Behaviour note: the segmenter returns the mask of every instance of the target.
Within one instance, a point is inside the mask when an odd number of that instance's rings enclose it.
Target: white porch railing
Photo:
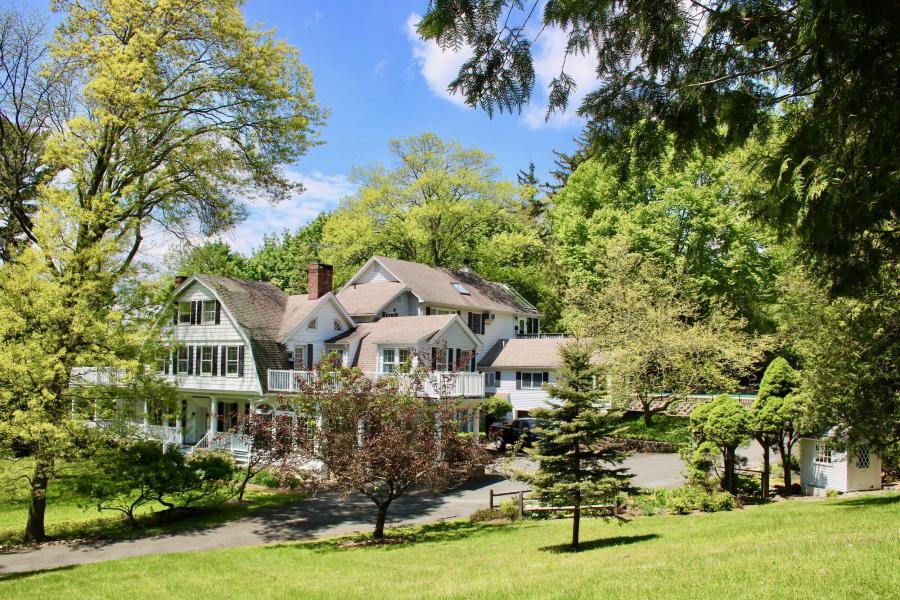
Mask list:
[[[76,386],[91,385],[117,385],[124,380],[126,374],[125,370],[106,367],[74,367],[71,372],[70,377],[70,385]]]
[[[158,440],[166,446],[173,445],[181,446],[183,442],[183,432],[181,426],[154,425],[131,419],[104,419],[87,421],[86,426],[95,427],[118,433],[123,435]]]
[[[458,372],[454,373],[433,371],[422,379],[422,390],[425,396],[435,398],[445,395],[452,397],[484,397],[484,374],[479,372]],[[317,373],[310,371],[268,370],[268,390],[272,392],[280,392],[295,393],[299,390],[298,381],[311,383]],[[387,378],[394,380],[401,389],[408,389],[412,384],[411,375],[399,373],[365,373],[366,377],[374,381]],[[332,380],[334,385],[338,385],[339,381],[336,377]]]
[[[562,339],[568,337],[566,333],[552,333],[522,334],[517,333],[515,337],[518,339]]]

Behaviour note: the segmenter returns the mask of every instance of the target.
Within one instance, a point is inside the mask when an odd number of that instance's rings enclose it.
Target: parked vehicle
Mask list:
[[[514,444],[518,443],[520,439],[524,438],[523,446],[530,446],[535,442],[542,437],[541,426],[536,418],[529,417],[516,419],[508,423],[500,422],[491,425],[488,433],[489,439],[494,440],[498,443],[500,449],[504,450],[508,444]]]

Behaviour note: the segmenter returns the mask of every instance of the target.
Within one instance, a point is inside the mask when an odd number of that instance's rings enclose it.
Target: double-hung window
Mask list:
[[[191,306],[192,302],[178,302],[178,324],[191,324],[191,314],[192,310]]]
[[[483,315],[480,313],[470,313],[469,319],[470,323],[469,324],[471,329],[473,333],[480,334],[484,335],[483,322]]]
[[[179,374],[185,374],[188,372],[189,362],[189,353],[187,347],[182,346],[178,348],[177,355],[177,370]]]
[[[521,372],[521,389],[539,389],[543,386],[544,380],[542,372]]]
[[[238,376],[239,354],[239,346],[224,346],[225,354],[225,376]]]
[[[216,300],[204,300],[202,303],[202,311],[201,324],[215,324],[216,304]]]
[[[831,448],[825,443],[816,443],[815,450],[815,462],[819,463],[832,464],[832,455]]]
[[[200,375],[212,375],[213,369],[213,347],[209,346],[203,346],[199,348],[200,352]]]

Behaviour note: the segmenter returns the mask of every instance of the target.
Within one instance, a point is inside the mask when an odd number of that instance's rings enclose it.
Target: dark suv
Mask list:
[[[501,450],[505,449],[508,444],[516,444],[520,439],[524,437],[524,446],[530,446],[542,436],[540,429],[541,427],[536,418],[532,417],[514,419],[511,423],[500,423],[492,424],[489,430],[489,438],[498,442]]]

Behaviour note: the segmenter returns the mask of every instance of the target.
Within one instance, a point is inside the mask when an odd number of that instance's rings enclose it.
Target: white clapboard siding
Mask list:
[[[516,390],[516,370],[511,371],[504,370],[500,371],[500,383],[493,388],[485,388],[490,392],[499,392],[505,394],[513,405],[513,415],[518,411],[530,411],[539,408],[546,408],[550,406],[547,402],[550,398],[549,394],[543,389],[528,389]],[[556,374],[552,371],[548,369],[549,375],[549,383],[556,383]]]
[[[828,490],[835,490],[841,492],[881,489],[881,461],[877,454],[869,450],[869,468],[858,468],[857,462],[856,448],[851,448],[848,453],[832,449],[830,464],[815,461],[817,440],[805,438],[800,440],[800,451],[801,483],[805,494],[822,495]]]
[[[220,324],[201,324],[197,325],[181,324],[171,327],[174,343],[206,343],[212,344],[239,343],[243,339],[235,323],[231,321],[224,308],[220,312]],[[191,301],[214,300],[215,296],[210,290],[198,282],[194,282],[176,298],[177,302]]]
[[[316,307],[300,324],[286,341],[286,348],[291,349],[297,346],[305,346],[313,343],[313,358],[317,362],[326,354],[325,341],[347,332],[351,327],[351,322],[347,321],[331,301],[326,300],[319,303]],[[316,329],[310,329],[309,325],[314,318],[316,322]],[[340,323],[341,329],[335,329],[335,319]]]
[[[418,316],[419,312],[419,303],[415,295],[408,291],[406,291],[394,298],[391,302],[381,309],[381,312],[387,313],[388,315],[395,314],[398,316]]]
[[[494,346],[496,342],[502,339],[514,339],[515,335],[515,319],[513,313],[505,313],[493,311],[483,311],[495,314],[496,318],[492,322],[488,321],[485,326],[483,335],[478,335],[480,342],[477,353],[477,360],[481,360],[486,353]],[[467,315],[462,315],[463,320],[467,322]]]

